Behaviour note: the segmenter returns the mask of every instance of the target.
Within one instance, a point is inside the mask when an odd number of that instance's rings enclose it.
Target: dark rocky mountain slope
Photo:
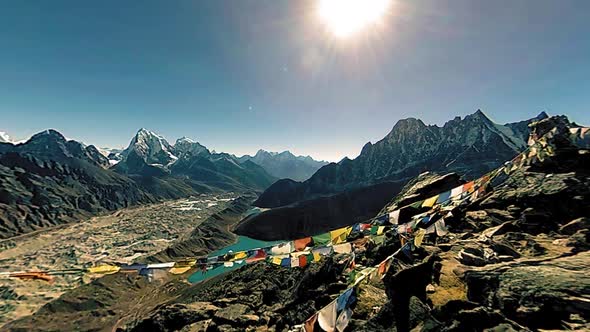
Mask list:
[[[273,152],[269,152],[262,150],[260,150],[253,156],[246,155],[239,158],[241,162],[249,160],[261,166],[270,174],[279,179],[289,179],[297,181],[304,181],[311,177],[319,168],[328,164],[328,162],[315,160],[309,156],[294,156],[290,151],[286,151],[279,153]]]
[[[66,140],[61,134],[53,130],[48,130],[35,135],[25,143],[16,145],[0,143],[0,238],[5,238],[29,232],[50,226],[76,221],[95,214],[143,203],[148,203],[163,199],[182,197],[196,193],[191,187],[184,184],[171,184],[153,182],[139,183],[127,177],[107,169],[109,162],[94,146],[86,146],[79,142]]]
[[[426,125],[420,120],[412,118],[401,120],[395,125],[390,133],[377,143],[367,143],[355,160],[345,159],[338,163],[333,163],[321,168],[309,179],[301,183],[288,180],[278,181],[265,191],[255,203],[256,206],[269,208],[287,205],[300,201],[333,194],[388,181],[407,181],[425,171],[446,172],[455,172],[470,178],[478,176],[498,166],[503,162],[510,159],[525,147],[528,127],[524,125],[531,120],[516,124],[500,125],[494,123],[479,110],[463,119],[458,117],[446,123],[441,127],[434,125]],[[541,113],[536,119],[546,117],[546,113]]]

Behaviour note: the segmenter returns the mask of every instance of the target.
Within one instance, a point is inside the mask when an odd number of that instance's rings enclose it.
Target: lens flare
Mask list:
[[[391,4],[391,0],[319,0],[318,5],[318,13],[320,18],[335,36],[342,38],[348,37],[364,29],[373,24],[378,24],[387,12]]]

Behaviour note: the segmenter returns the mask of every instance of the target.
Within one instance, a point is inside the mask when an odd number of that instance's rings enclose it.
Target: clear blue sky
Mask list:
[[[68,137],[99,146],[125,147],[134,133],[142,126],[160,133],[172,141],[184,135],[196,139],[210,148],[238,154],[253,153],[259,148],[277,151],[286,150],[328,160],[357,156],[365,142],[381,139],[400,118],[415,117],[440,125],[446,120],[481,109],[500,124],[530,117],[544,110],[551,114],[562,113],[581,123],[590,125],[590,0],[540,0],[421,0],[395,1],[380,31],[367,31],[347,40],[333,38],[318,21],[313,0],[85,1],[12,0],[0,3],[0,129],[19,139],[47,128],[56,128]]]

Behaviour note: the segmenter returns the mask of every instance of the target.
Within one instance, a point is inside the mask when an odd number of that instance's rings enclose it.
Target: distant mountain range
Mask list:
[[[274,152],[269,152],[264,150],[260,150],[253,156],[246,155],[239,158],[241,162],[248,160],[253,162],[258,165],[262,166],[268,173],[279,179],[291,179],[297,181],[302,181],[306,180],[310,177],[320,168],[328,164],[328,162],[315,160],[309,156],[294,156],[290,151],[285,151],[280,153]]]
[[[27,142],[15,145],[7,143],[0,143],[0,238],[5,238],[29,232],[53,225],[71,222],[99,213],[139,204],[154,202],[162,199],[177,198],[196,193],[194,189],[180,182],[170,185],[159,185],[160,179],[153,179],[151,186],[144,186],[130,178],[107,169],[109,162],[94,146],[86,146],[80,142],[66,140],[63,135],[53,130],[48,130],[32,136]]]
[[[287,152],[279,154],[269,153],[270,158],[262,158],[262,151],[254,157],[247,156],[239,158],[230,154],[211,152],[204,146],[185,137],[178,139],[174,145],[169,144],[162,136],[145,129],[140,129],[125,150],[99,148],[68,139],[55,130],[47,130],[33,136],[24,143],[14,144],[4,132],[0,137],[0,238],[10,237],[53,225],[70,222],[92,215],[134,205],[154,202],[164,199],[180,198],[205,192],[233,191],[237,192],[262,191],[278,179],[264,169],[283,170],[275,174],[287,175],[296,174],[299,179],[305,171],[309,175],[324,163],[318,163],[309,158],[296,157]]]
[[[338,163],[332,163],[321,168],[310,178],[303,182],[288,180],[280,180],[267,189],[254,204],[258,206],[269,208],[287,205],[300,201],[334,194],[383,182],[408,180],[425,171],[457,172],[468,177],[476,177],[496,167],[501,163],[515,155],[525,147],[528,134],[527,124],[531,121],[548,117],[544,112],[532,119],[516,123],[501,125],[492,122],[481,110],[462,119],[458,117],[446,123],[441,127],[434,125],[426,125],[419,119],[409,118],[398,121],[389,134],[375,144],[368,143],[363,147],[359,156],[353,160],[346,158]]]
[[[398,121],[389,134],[375,144],[367,143],[358,157],[352,160],[344,159],[338,163],[332,163],[321,168],[308,180],[301,182],[290,180],[279,180],[267,189],[253,205],[270,209],[258,214],[250,216],[240,223],[236,230],[239,234],[266,240],[296,238],[302,234],[320,233],[335,228],[366,220],[379,212],[379,207],[385,204],[401,190],[408,181],[426,171],[446,173],[455,172],[467,179],[473,179],[499,166],[516,155],[526,147],[526,141],[529,135],[528,123],[549,117],[543,112],[534,118],[519,122],[500,125],[493,122],[480,110],[462,119],[457,117],[441,126],[426,125],[420,120],[411,118]]]

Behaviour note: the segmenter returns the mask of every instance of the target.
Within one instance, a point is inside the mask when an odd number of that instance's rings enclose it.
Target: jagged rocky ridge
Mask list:
[[[279,179],[289,179],[297,181],[304,181],[311,177],[319,168],[328,164],[328,162],[315,160],[309,156],[296,156],[287,150],[280,153],[270,152],[264,150],[260,150],[253,156],[246,155],[239,158],[241,162],[249,160],[261,166],[270,174]]]
[[[181,178],[187,183],[196,187],[215,188],[223,190],[263,190],[274,182],[275,178],[270,175],[261,167],[250,161],[241,162],[237,157],[226,153],[212,153],[204,146],[187,138],[180,138],[173,147],[162,136],[145,129],[140,129],[130,143],[129,147],[121,153],[121,160],[112,168],[117,172],[135,177]]]
[[[441,127],[434,125],[425,125],[421,120],[410,118],[398,121],[389,134],[375,144],[366,143],[357,159],[351,160],[346,158],[338,163],[333,163],[321,168],[309,179],[301,183],[290,180],[278,181],[266,190],[255,203],[256,206],[270,208],[288,205],[299,201],[311,199],[384,182],[408,180],[427,170],[441,172],[456,172],[467,177],[476,177],[498,166],[518,153],[527,145],[524,137],[528,137],[528,128],[526,124],[534,119],[513,124],[501,125],[494,123],[479,110],[463,119],[457,117]],[[547,118],[547,114],[541,113],[535,119]]]

